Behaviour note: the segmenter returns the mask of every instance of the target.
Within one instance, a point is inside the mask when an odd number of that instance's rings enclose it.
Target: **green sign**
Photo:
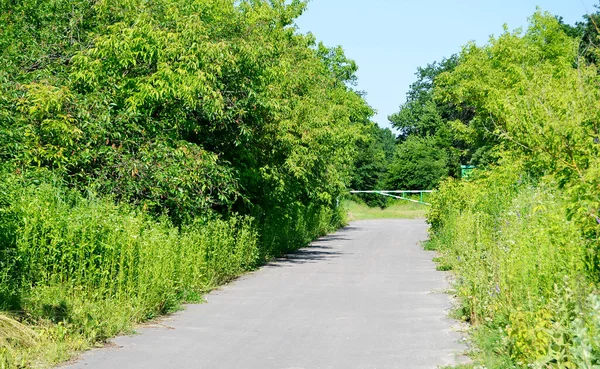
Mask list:
[[[469,177],[474,169],[477,168],[473,165],[461,165],[461,178],[465,179]]]

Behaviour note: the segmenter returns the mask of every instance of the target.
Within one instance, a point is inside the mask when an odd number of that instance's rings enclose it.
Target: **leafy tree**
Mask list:
[[[535,152],[550,166],[557,164],[555,153],[579,140],[580,123],[567,113],[583,107],[594,94],[591,89],[583,96],[578,95],[590,88],[588,84],[590,68],[585,67],[573,68],[573,61],[577,59],[578,41],[565,34],[557,20],[547,14],[537,13],[532,17],[530,29],[523,35],[518,32],[507,32],[484,47],[469,45],[461,56],[461,62],[454,71],[440,75],[439,95],[444,101],[467,102],[475,107],[476,113],[473,122],[472,129],[495,135],[506,148],[531,154]],[[564,88],[568,86],[574,87],[580,85],[578,89]],[[519,111],[528,113],[516,113],[517,105]],[[535,101],[537,105],[531,105],[531,101]],[[570,120],[574,125],[565,123]],[[521,114],[533,114],[528,117]]]
[[[445,150],[441,150],[437,147],[435,138],[429,137],[420,137],[413,135],[407,138],[406,141],[396,147],[395,155],[390,164],[385,182],[388,188],[407,190],[427,190],[435,188],[442,178],[448,175],[448,157]]]
[[[354,169],[350,184],[351,188],[357,190],[384,190],[385,185],[384,180],[389,164],[393,158],[396,140],[395,136],[390,129],[381,128],[374,123],[366,127],[367,132],[366,138],[358,143],[358,151]],[[378,206],[383,207],[387,204],[387,199],[380,195],[366,194],[360,194],[359,197],[365,201],[369,206]]]
[[[399,139],[404,140],[410,135],[416,135],[422,137],[430,135],[435,135],[438,130],[443,127],[448,120],[456,119],[457,111],[448,104],[441,104],[434,100],[433,90],[434,91],[436,77],[442,72],[451,70],[457,65],[457,56],[455,55],[447,59],[442,60],[442,62],[429,64],[424,68],[418,68],[416,74],[418,80],[411,85],[407,94],[406,102],[400,106],[400,111],[390,116],[389,119],[393,126],[400,131]]]
[[[329,49],[315,42],[313,35],[298,35],[292,23],[305,9],[305,1],[161,0],[150,2],[135,0],[66,1],[30,0],[16,3],[2,2],[0,49],[0,109],[0,156],[19,167],[40,166],[59,171],[70,185],[84,190],[89,186],[118,200],[137,204],[156,213],[168,212],[178,223],[214,210],[226,215],[237,211],[262,218],[267,212],[286,211],[292,202],[302,207],[317,206],[332,207],[349,182],[358,139],[373,112],[358,92],[352,90],[357,64],[346,58],[341,47]]]
[[[558,16],[556,17],[563,31],[570,37],[580,40],[579,45],[579,55],[583,56],[584,60],[588,63],[598,64],[599,57],[598,52],[598,47],[600,44],[600,12],[597,10],[595,13],[583,15],[583,21],[578,22],[574,25],[565,24],[562,17]],[[593,6],[598,9],[600,6],[597,4]]]
[[[399,146],[410,137],[431,138],[430,142],[436,146],[437,150],[445,151],[446,163],[446,169],[442,176],[449,176],[460,177],[460,164],[481,164],[482,159],[490,159],[481,155],[481,151],[487,148],[485,137],[475,137],[471,134],[473,130],[469,128],[473,117],[473,108],[467,103],[456,104],[452,101],[444,101],[437,98],[438,78],[440,74],[454,70],[458,64],[459,58],[456,54],[449,58],[430,64],[423,68],[418,68],[416,75],[417,79],[410,87],[405,104],[400,105],[400,110],[388,118],[394,127],[399,130],[398,142]]]
[[[420,137],[435,137],[434,141],[438,148],[446,151],[448,167],[447,176],[460,177],[461,165],[469,164],[484,166],[496,162],[497,156],[494,149],[498,142],[497,137],[478,126],[478,121],[473,119],[475,115],[475,107],[467,100],[449,100],[442,97],[443,86],[440,85],[439,76],[451,72],[460,64],[460,55],[454,55],[439,62],[435,62],[417,70],[417,81],[410,86],[406,102],[400,106],[400,110],[388,118],[394,127],[400,130],[399,141],[403,141],[413,135]]]
[[[330,48],[326,47],[321,41],[317,48],[317,53],[328,69],[339,82],[353,86],[357,86],[357,78],[356,73],[358,70],[357,64],[353,61],[347,59],[341,46]]]
[[[554,178],[571,203],[569,214],[571,220],[576,221],[586,239],[589,258],[586,262],[594,279],[598,280],[600,254],[597,235],[598,229],[597,210],[600,206],[598,191],[599,156],[598,133],[599,111],[596,106],[600,98],[598,86],[598,71],[596,66],[572,62],[578,60],[579,40],[571,38],[563,29],[559,21],[548,14],[539,12],[532,17],[530,27],[525,34],[507,32],[484,47],[471,46],[465,49],[461,57],[461,63],[453,72],[440,76],[446,97],[455,101],[468,101],[476,107],[475,121],[498,137],[504,156],[523,159],[528,176],[538,179],[548,177]]]

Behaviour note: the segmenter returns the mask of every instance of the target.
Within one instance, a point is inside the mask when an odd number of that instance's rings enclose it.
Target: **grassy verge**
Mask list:
[[[348,221],[375,219],[393,219],[397,218],[404,219],[408,219],[425,218],[428,206],[401,200],[390,201],[390,205],[383,209],[378,207],[370,207],[363,203],[351,200],[344,200],[343,205],[347,212]]]
[[[297,206],[276,224],[260,224],[251,217],[233,216],[226,219],[215,215],[182,227],[176,227],[165,217],[156,219],[141,211],[100,198],[86,197],[77,192],[52,183],[25,185],[18,181],[5,181],[0,186],[0,369],[33,367],[44,368],[67,360],[77,353],[97,345],[118,334],[131,332],[136,324],[179,309],[183,303],[199,301],[204,293],[260,265],[269,257],[301,246],[338,226],[335,212],[326,208]]]
[[[455,288],[459,303],[454,315],[471,324],[472,356],[478,366],[493,369],[597,368],[600,363],[600,301],[592,245],[585,241],[576,223],[567,216],[573,204],[562,196],[560,187],[551,180],[530,182],[513,167],[488,172],[476,180],[465,182],[450,181],[443,184],[432,200],[433,206],[428,216],[434,234],[425,247],[439,252],[439,268],[455,272]]]

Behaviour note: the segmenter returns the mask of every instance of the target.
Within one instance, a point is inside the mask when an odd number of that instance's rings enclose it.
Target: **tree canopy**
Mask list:
[[[213,209],[223,214],[232,211],[258,215],[273,207],[284,207],[291,202],[332,205],[348,183],[356,148],[373,111],[352,87],[357,66],[345,56],[341,47],[328,48],[315,42],[314,36],[298,34],[293,24],[307,4],[303,1],[158,0],[46,1],[29,0],[17,3],[3,2],[1,21],[5,30],[0,38],[0,86],[2,90],[0,124],[3,134],[0,144],[2,160],[20,168],[43,167],[59,172],[70,186],[88,187],[158,213],[166,211],[180,223]]]

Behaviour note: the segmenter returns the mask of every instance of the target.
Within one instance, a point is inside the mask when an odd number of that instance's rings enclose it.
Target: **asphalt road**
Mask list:
[[[272,263],[206,296],[207,303],[187,306],[185,310],[150,326],[139,329],[137,335],[116,338],[107,348],[91,350],[68,368],[162,368],[253,369],[408,369],[433,368],[454,363],[466,348],[458,342],[462,337],[451,328],[454,323],[446,318],[451,299],[442,292],[447,286],[445,273],[436,271],[432,260],[433,254],[422,250],[418,243],[427,237],[427,225],[421,220],[378,220],[354,222],[343,230],[314,242],[310,247]]]

